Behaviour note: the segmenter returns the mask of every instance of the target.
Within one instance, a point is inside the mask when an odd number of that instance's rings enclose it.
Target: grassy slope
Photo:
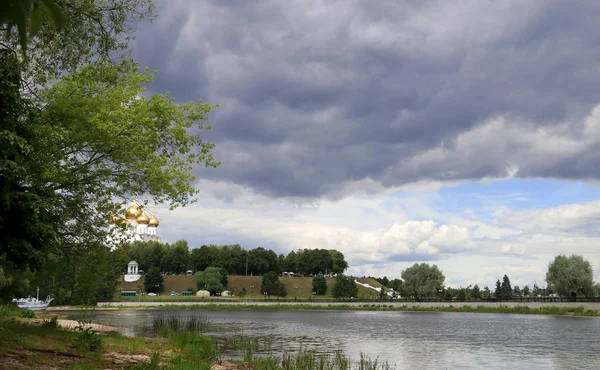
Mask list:
[[[262,296],[260,289],[262,278],[261,276],[238,276],[230,275],[228,289],[238,292],[244,287],[247,293],[247,297],[257,297]],[[312,295],[312,278],[290,277],[280,277],[281,281],[285,284],[289,297],[308,297]],[[173,290],[180,292],[190,287],[195,288],[195,280],[194,276],[173,275],[164,276],[164,292],[169,292]],[[144,278],[143,275],[137,282],[124,282],[121,276],[119,284],[119,290],[136,290],[138,286],[143,288]],[[374,297],[378,295],[376,291],[358,285],[358,297]],[[367,283],[371,285],[380,287],[382,285],[371,279],[359,279],[359,281]],[[327,279],[328,291],[328,297],[334,282],[333,278]]]

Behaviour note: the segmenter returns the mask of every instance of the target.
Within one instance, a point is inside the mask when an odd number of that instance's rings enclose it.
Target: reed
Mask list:
[[[373,359],[363,353],[360,354],[360,360],[354,361],[340,351],[336,351],[332,353],[319,354],[312,350],[301,350],[297,352],[286,352],[280,357],[271,355],[264,357],[254,357],[244,360],[250,363],[252,369],[257,370],[387,370],[392,369],[388,363],[379,363],[378,359]]]
[[[191,332],[205,332],[210,328],[210,323],[206,315],[197,315],[179,316],[173,315],[169,316],[161,315],[153,317],[152,326],[156,335],[163,336],[167,336],[171,333],[175,333],[184,331]]]

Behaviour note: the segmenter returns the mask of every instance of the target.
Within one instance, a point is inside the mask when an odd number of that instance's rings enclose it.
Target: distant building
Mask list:
[[[149,241],[161,242],[161,239],[157,232],[159,222],[153,215],[149,217],[136,202],[133,202],[125,212],[125,218],[117,216],[113,216],[110,222],[111,234],[109,242],[114,245],[120,242]],[[124,225],[124,230],[120,229]]]

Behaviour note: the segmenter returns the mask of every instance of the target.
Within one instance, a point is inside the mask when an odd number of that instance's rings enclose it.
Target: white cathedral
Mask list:
[[[161,240],[157,232],[159,222],[153,215],[149,217],[136,202],[133,202],[125,212],[125,219],[115,215],[111,220],[110,224],[111,230],[111,242],[118,242],[153,241],[160,242]],[[118,230],[123,223],[125,223],[125,231]]]

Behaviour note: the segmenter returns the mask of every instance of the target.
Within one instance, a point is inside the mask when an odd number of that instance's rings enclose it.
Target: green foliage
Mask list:
[[[491,293],[489,287],[485,286],[487,287],[484,287],[483,294],[483,298],[489,298],[491,297]]]
[[[50,329],[56,329],[58,326],[57,321],[58,317],[54,315],[49,319],[43,319],[42,327]]]
[[[279,279],[278,273],[274,271],[270,271],[263,276],[262,281],[261,288],[261,292],[265,293],[266,292],[268,296],[274,295],[276,296],[283,297],[287,296],[287,292],[285,286]]]
[[[579,296],[590,296],[594,295],[593,282],[593,270],[590,262],[584,259],[583,256],[573,254],[572,256],[559,255],[555,257],[554,261],[549,263],[546,278],[548,285],[558,294],[563,297],[567,297],[571,299],[575,299]]]
[[[502,281],[500,289],[500,298],[503,299],[507,299],[512,298],[513,292],[510,281],[507,275],[504,275]]]
[[[519,286],[514,286],[513,289],[513,297],[520,297],[522,296],[521,289],[520,290]]]
[[[75,345],[80,348],[86,351],[91,351],[93,352],[101,349],[103,345],[103,341],[100,335],[89,327],[78,326],[78,334],[75,340]]]
[[[92,305],[99,301],[110,300],[113,296],[116,290],[120,269],[116,270],[113,266],[112,258],[116,256],[103,245],[89,245],[87,246],[79,246],[73,251],[67,250],[63,252],[49,254],[46,261],[40,270],[35,274],[32,282],[34,286],[39,286],[41,296],[50,295],[55,298],[56,304]]]
[[[497,280],[495,287],[495,289],[494,294],[495,298],[501,299],[502,297],[502,287],[500,281],[501,280]]]
[[[271,271],[278,271],[277,260],[277,255],[274,251],[265,249],[261,247],[259,247],[249,251],[248,258],[248,265],[249,273],[256,274],[265,274]]]
[[[22,310],[20,314],[20,317],[25,318],[35,318],[35,312],[30,310]]]
[[[525,285],[522,291],[522,295],[525,297],[529,297],[530,293],[530,289],[529,286]]]
[[[158,293],[162,291],[163,285],[163,277],[158,269],[152,268],[145,274],[144,287],[147,292]]]
[[[482,297],[482,293],[478,285],[476,283],[471,290],[471,297],[477,299],[481,299]]]
[[[25,55],[28,43],[30,38],[36,35],[42,26],[42,20],[45,18],[49,20],[51,25],[55,25],[61,28],[65,26],[65,20],[63,12],[60,6],[53,0],[5,0],[0,7],[0,24],[7,25],[6,32],[7,39],[16,27],[20,46]]]
[[[404,288],[404,282],[400,279],[394,279],[390,281],[389,281],[387,285],[386,286],[392,289],[393,289],[393,293],[394,297],[402,296],[405,295]]]
[[[436,265],[431,266],[425,263],[420,264],[415,264],[403,271],[401,275],[404,282],[404,288],[408,296],[418,299],[437,296],[439,292],[443,291],[443,286],[445,278],[441,270],[440,271]]]
[[[335,279],[334,284],[332,288],[332,296],[335,298],[347,298],[356,297],[358,294],[358,288],[355,281],[353,277],[340,274]]]
[[[203,271],[195,274],[197,287],[197,290],[205,290],[209,291],[211,295],[222,292],[226,289],[227,285],[227,277],[226,273],[222,268],[212,267],[208,267]]]
[[[247,293],[246,289],[244,287],[239,291],[238,295],[243,298]]]
[[[459,288],[461,289],[458,289],[456,297],[458,301],[465,301],[467,297],[466,292],[467,291],[463,288]]]
[[[316,275],[312,280],[312,291],[317,295],[325,295],[327,291],[327,282],[324,276],[322,275]]]

